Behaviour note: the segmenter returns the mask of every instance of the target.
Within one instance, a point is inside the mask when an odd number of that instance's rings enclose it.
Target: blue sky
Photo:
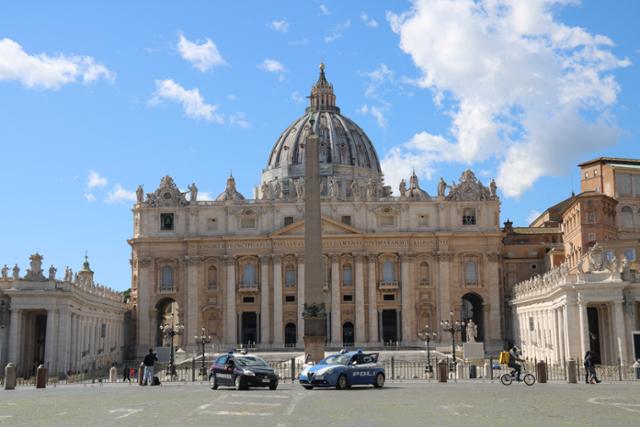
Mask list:
[[[195,180],[201,191],[214,197],[221,192],[231,169],[241,192],[250,197],[276,138],[302,112],[322,59],[343,113],[360,124],[376,146],[388,182],[394,186],[415,167],[423,187],[433,195],[439,176],[451,182],[470,166],[485,183],[495,176],[502,200],[502,218],[525,226],[530,216],[580,189],[576,163],[598,156],[640,157],[640,86],[637,65],[640,61],[640,1],[517,1],[497,0],[446,2],[437,0],[370,2],[307,1],[265,2],[115,2],[13,2],[0,4],[0,212],[0,263],[27,265],[29,254],[37,250],[61,271],[67,264],[77,271],[87,250],[98,281],[120,290],[129,288],[132,191],[140,184],[152,192],[164,174],[171,174],[182,189]]]

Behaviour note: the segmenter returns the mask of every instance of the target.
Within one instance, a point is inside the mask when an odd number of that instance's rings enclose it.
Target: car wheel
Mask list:
[[[235,377],[235,389],[238,390],[242,390],[246,389],[246,387],[243,380],[242,382],[242,379],[239,375]]]
[[[373,385],[376,388],[381,388],[384,386],[385,378],[384,374],[380,373],[378,373],[375,378],[375,381]]]
[[[348,381],[346,375],[342,374],[338,377],[336,385],[336,389],[341,390],[347,389],[348,387]]]
[[[213,390],[216,390],[218,387],[217,379],[215,374],[213,374],[209,376],[211,388]]]
[[[307,390],[311,390],[315,387],[314,386],[306,385],[302,386]]]

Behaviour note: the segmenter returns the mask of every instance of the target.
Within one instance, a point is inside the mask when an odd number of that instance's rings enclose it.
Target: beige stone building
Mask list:
[[[434,196],[421,188],[415,174],[402,181],[395,195],[385,183],[376,150],[362,128],[340,113],[332,86],[326,79],[323,66],[318,80],[311,90],[310,103],[304,114],[289,125],[275,143],[252,199],[238,193],[233,176],[228,178],[225,190],[213,201],[198,201],[196,184],[190,185],[188,193],[182,193],[171,177],[164,177],[156,191],[146,194],[139,187],[133,213],[134,233],[129,242],[132,248],[132,297],[136,310],[136,340],[139,353],[152,346],[167,345],[158,327],[163,323],[180,322],[186,330],[176,343],[186,348],[194,346],[194,337],[204,326],[217,344],[250,344],[262,348],[302,347],[302,309],[304,302],[304,144],[311,125],[319,136],[325,293],[328,310],[329,345],[418,345],[417,332],[428,323],[448,344],[450,337],[439,331],[438,322],[452,311],[459,317],[474,320],[479,326],[478,336],[491,350],[503,346],[501,270],[502,233],[499,224],[500,205],[493,180],[487,188],[467,169],[456,183],[440,182]]]
[[[30,257],[31,263],[25,275],[21,275],[19,266],[15,265],[11,270],[5,264],[0,277],[0,367],[11,361],[16,364],[18,375],[27,377],[33,375],[37,366],[43,364],[48,367],[50,376],[62,376],[68,373],[107,367],[122,360],[126,350],[127,337],[125,323],[125,314],[127,310],[122,294],[95,283],[89,263],[86,257],[81,270],[74,276],[69,268],[65,269],[64,278],[60,280],[56,278],[57,269],[51,265],[46,276],[42,269],[42,256],[36,253]]]

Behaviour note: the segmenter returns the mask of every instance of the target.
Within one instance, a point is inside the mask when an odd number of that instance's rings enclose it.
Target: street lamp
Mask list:
[[[462,332],[466,324],[462,321],[454,320],[454,316],[453,311],[450,311],[450,319],[442,320],[440,323],[443,330],[451,334],[452,342],[452,355],[453,359],[454,371],[457,364],[455,350],[455,336],[456,332]]]
[[[175,316],[171,315],[171,325],[165,324],[160,326],[160,330],[170,341],[170,355],[169,372],[172,377],[176,375],[176,372],[174,356],[174,337],[177,335],[182,335],[185,326],[179,323],[177,324],[174,323],[174,317]]]
[[[206,335],[206,331],[205,327],[201,327],[201,334],[199,337],[198,335],[194,336],[195,341],[202,346],[202,359],[201,374],[206,380],[205,359],[205,344],[211,343],[212,339],[210,335]]]
[[[427,324],[417,335],[421,340],[425,341],[427,354],[427,372],[432,374],[432,368],[430,354],[430,350],[429,343],[436,338],[437,335],[435,331],[430,331],[430,325]]]

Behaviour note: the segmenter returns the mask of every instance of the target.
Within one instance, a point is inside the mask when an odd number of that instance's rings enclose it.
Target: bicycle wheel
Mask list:
[[[528,373],[526,375],[525,373],[523,380],[526,385],[530,386],[534,385],[534,384],[536,380],[534,376],[532,374]]]
[[[509,374],[503,374],[500,378],[501,383],[506,386],[508,386],[512,384],[513,380],[512,376]]]

